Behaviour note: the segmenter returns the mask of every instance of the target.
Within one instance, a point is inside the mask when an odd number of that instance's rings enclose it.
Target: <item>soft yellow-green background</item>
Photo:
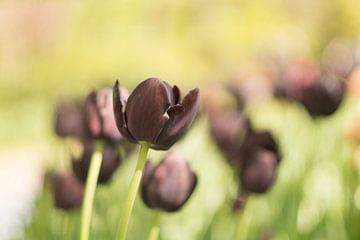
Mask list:
[[[229,1],[109,1],[0,1],[0,125],[1,147],[5,144],[17,144],[28,138],[41,140],[46,132],[44,127],[48,125],[48,121],[44,122],[52,114],[51,107],[53,101],[69,96],[82,96],[90,89],[104,85],[112,85],[116,78],[130,88],[149,76],[157,76],[185,88],[208,85],[208,83],[226,80],[231,74],[249,65],[262,53],[276,51],[286,55],[307,56],[317,56],[328,40],[336,36],[357,37],[360,29],[359,2],[355,0],[341,0],[295,1],[289,0]]]

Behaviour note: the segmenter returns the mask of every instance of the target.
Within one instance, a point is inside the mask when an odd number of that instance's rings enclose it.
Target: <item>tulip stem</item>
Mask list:
[[[92,213],[92,209],[95,192],[98,178],[101,166],[102,160],[102,155],[101,151],[96,151],[92,156],[88,173],[86,181],[85,191],[82,205],[81,214],[80,240],[88,240],[89,238],[90,226]]]
[[[159,222],[160,220],[160,215],[161,215],[160,211],[155,211],[154,220],[153,218],[152,228],[151,228],[148,240],[157,240],[159,236],[160,230]]]
[[[246,239],[248,238],[249,228],[249,227],[251,220],[251,215],[249,216],[245,216],[245,208],[243,211],[239,213],[238,218],[238,223],[236,229],[235,235],[236,235],[235,239],[237,240],[241,240]]]
[[[147,154],[150,146],[150,144],[146,142],[141,142],[141,145],[138,159],[135,171],[131,180],[124,207],[123,211],[121,214],[121,219],[120,217],[118,228],[117,235],[116,239],[121,240],[125,240],[129,222],[131,214],[134,204],[139,187],[143,171],[144,166],[147,158]]]

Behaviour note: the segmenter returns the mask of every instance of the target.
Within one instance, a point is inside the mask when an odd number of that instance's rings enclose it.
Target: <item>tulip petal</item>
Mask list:
[[[108,138],[108,139],[113,141],[117,141],[122,139],[122,137],[116,125],[114,114],[113,105],[113,92],[111,88],[104,88],[99,91],[98,90],[97,99],[97,105],[98,109],[102,122],[102,137]]]
[[[54,196],[55,206],[64,210],[68,210],[80,207],[82,202],[83,196],[83,185],[79,182],[78,182],[76,178],[70,171],[66,173],[61,175],[55,175],[53,185],[54,191]]]
[[[274,181],[276,176],[277,159],[276,155],[272,152],[265,150],[255,150],[247,156],[247,160],[245,162],[241,172],[241,180],[242,188],[247,191],[257,193],[264,193],[270,188]]]
[[[158,192],[156,201],[158,206],[167,211],[172,212],[177,210],[181,208],[191,195],[197,183],[197,179],[195,174],[191,170],[189,164],[185,160],[172,157],[167,157],[157,168],[153,177],[158,186],[157,190]]]
[[[86,133],[84,125],[83,105],[76,102],[63,102],[57,107],[55,121],[55,132],[61,137],[68,137],[68,136],[77,138],[81,139],[86,137]]]
[[[185,96],[181,104],[175,105],[169,108],[167,112],[170,118],[161,132],[159,136],[156,140],[156,144],[153,148],[161,150],[166,150],[170,148],[177,140],[181,138],[193,121],[197,113],[199,106],[200,99],[199,96],[199,89],[193,89]]]
[[[142,181],[141,186],[142,184],[141,191],[142,197],[144,202],[147,206],[151,208],[155,206],[149,200],[149,196],[148,189],[147,185],[150,184],[150,181],[153,175],[154,171],[156,167],[155,166],[151,161],[147,161],[145,165],[143,174]]]
[[[180,92],[179,88],[175,85],[174,87],[171,87],[167,82],[163,81],[165,88],[166,86],[166,91],[167,91],[170,103],[171,107],[172,106],[179,103],[180,99]]]
[[[181,93],[179,88],[175,85],[173,88],[173,92],[174,96],[175,104],[179,104],[181,99]]]
[[[87,97],[85,101],[85,106],[86,122],[88,126],[87,126],[90,133],[93,137],[99,137],[101,133],[102,127],[101,125],[100,114],[98,110],[97,103],[97,93],[96,91],[92,91]]]
[[[249,135],[242,147],[243,150],[249,152],[253,151],[255,149],[262,149],[267,150],[273,153],[277,156],[277,161],[280,162],[281,158],[281,153],[278,145],[276,141],[271,133],[267,131],[261,131],[259,132],[255,132]]]
[[[118,81],[116,81],[116,82],[113,89],[113,105],[116,124],[118,129],[122,135],[124,137],[131,142],[135,143],[137,142],[134,138],[130,133],[127,127],[125,114],[125,110],[127,98],[126,93],[125,95],[123,90],[122,92]]]
[[[168,114],[166,112],[171,104],[173,96],[164,82],[156,78],[150,78],[139,84],[132,93],[129,98],[126,106],[125,113],[128,130],[133,137],[139,141],[145,141],[154,143],[169,118]]]

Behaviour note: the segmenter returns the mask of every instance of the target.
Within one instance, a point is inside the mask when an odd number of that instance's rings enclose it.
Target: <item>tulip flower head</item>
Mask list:
[[[98,179],[98,183],[107,183],[111,178],[117,169],[121,162],[121,158],[116,144],[110,142],[106,142],[103,147],[102,152],[103,159],[101,165]],[[72,164],[73,170],[77,178],[83,183],[85,184],[88,173],[91,161],[92,156],[95,150],[95,146],[94,142],[83,142],[83,151],[82,155],[80,159],[73,159]]]
[[[55,176],[54,181],[54,199],[56,207],[61,208],[66,210],[76,208],[80,206],[81,206],[83,195],[83,186],[72,173],[65,173],[67,174],[59,175]]]
[[[161,209],[168,212],[174,212],[181,208],[189,198],[197,185],[197,178],[194,172],[191,170],[189,165],[185,159],[177,152],[170,152],[165,157],[156,167],[149,161],[146,162],[142,184],[142,197],[144,202],[148,207]]]
[[[343,80],[342,74],[337,74],[330,72],[321,72],[318,66],[308,61],[303,61],[290,64],[284,77],[284,82],[277,90],[278,96],[286,97],[287,99],[295,101],[303,105],[308,112],[313,117],[328,116],[334,113],[340,106],[345,94],[345,85]]]
[[[336,79],[332,76],[328,75],[324,75],[320,80],[313,84],[307,87],[303,90],[303,94],[301,102],[304,106],[311,116],[315,117],[320,116],[327,116],[332,114],[338,109],[341,104],[345,94],[345,85],[343,81]]]
[[[122,137],[116,126],[116,124],[113,110],[112,89],[110,88],[104,88],[98,91],[92,91],[87,97],[85,101],[85,117],[88,130],[90,134],[94,138],[103,138],[112,141],[118,141],[122,139]],[[127,96],[128,94],[126,89],[121,89],[123,95]]]
[[[192,89],[181,101],[180,96],[180,91],[177,86],[172,87],[166,82],[156,78],[149,78],[138,85],[128,98],[121,92],[118,81],[116,82],[113,90],[114,110],[117,127],[122,135],[128,140],[133,143],[142,142],[148,142],[152,148],[159,150],[168,150],[176,141],[182,137],[193,121],[197,113],[199,105],[199,89]]]
[[[210,131],[219,149],[224,155],[230,164],[233,164],[235,158],[237,159],[238,152],[241,147],[249,134],[251,134],[252,130],[251,124],[249,118],[243,114],[236,111],[231,111],[223,112],[219,111],[209,112],[209,119]]]
[[[83,138],[86,134],[85,128],[83,126],[83,109],[82,105],[74,101],[72,102],[66,102],[60,103],[57,107],[55,115],[55,131],[58,136],[62,137],[66,137]]]
[[[256,193],[263,193],[267,191],[270,187],[275,179],[278,162],[277,156],[273,152],[263,149],[259,149],[258,151],[254,151],[250,152],[245,158],[241,171],[241,184],[244,191]]]
[[[259,151],[259,149],[261,149],[266,150],[272,152],[276,157],[278,163],[281,159],[281,155],[278,144],[271,133],[268,131],[263,131],[265,130],[261,131],[252,131],[245,140],[242,146],[241,147],[241,151],[243,155],[247,155],[248,152]]]

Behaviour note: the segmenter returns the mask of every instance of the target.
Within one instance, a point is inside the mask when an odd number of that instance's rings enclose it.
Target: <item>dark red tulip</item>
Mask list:
[[[282,84],[276,91],[277,96],[281,96],[297,102],[303,105],[310,115],[314,117],[331,115],[338,109],[345,95],[345,83],[336,76],[336,74],[320,73],[320,70],[318,66],[308,61],[300,61],[289,65],[284,78],[284,82]]]
[[[345,85],[343,81],[338,80],[333,77],[328,75],[329,76],[323,76],[322,79],[307,87],[303,90],[302,94],[302,98],[301,102],[309,113],[314,117],[321,116],[327,116],[332,114],[338,109],[341,104],[345,94]]]
[[[75,102],[64,102],[58,105],[56,112],[55,119],[55,131],[58,136],[62,137],[66,137],[83,138],[86,134],[85,128],[83,126],[83,109],[82,105],[74,101]]]
[[[278,162],[277,156],[272,152],[267,150],[261,149],[257,149],[259,150],[249,152],[245,158],[241,171],[241,180],[242,190],[255,193],[263,193],[267,191],[270,187],[275,179]]]
[[[92,91],[87,97],[85,101],[85,106],[86,122],[90,135],[95,138],[101,138],[106,139],[112,141],[119,141],[122,137],[118,129],[117,130],[113,109],[113,103],[112,88],[104,88],[98,91]],[[121,89],[123,95],[126,96],[128,92],[124,89]]]
[[[308,60],[298,60],[290,63],[287,67],[284,73],[283,80],[280,85],[276,90],[276,96],[284,97],[290,100],[301,102],[303,95],[303,89],[318,81],[320,77],[320,71],[318,66],[312,62]]]
[[[229,111],[225,112],[215,111],[209,113],[209,120],[210,130],[213,137],[217,145],[231,165],[232,163],[233,165],[234,159],[237,159],[238,152],[241,147],[244,143],[250,133],[252,132],[250,120],[243,114],[236,111]]]
[[[83,194],[83,186],[72,173],[67,173],[62,175],[58,175],[54,177],[54,196],[55,206],[66,210],[76,208],[80,206],[81,206],[82,202]]]
[[[134,143],[144,141],[150,143],[152,148],[160,150],[168,150],[176,141],[182,137],[193,121],[197,113],[199,105],[199,89],[192,90],[185,96],[183,100],[180,99],[180,91],[176,86],[172,87],[166,82],[156,78],[149,78],[138,85],[128,98],[120,91],[119,84],[117,80],[114,87],[114,109],[117,126],[121,134],[130,141]]]
[[[189,165],[185,159],[178,153],[174,152],[170,152],[165,157],[156,167],[149,161],[146,162],[141,188],[143,201],[149,208],[157,208],[169,212],[173,212],[179,210],[189,198],[197,185],[197,178],[194,172],[191,170]]]
[[[105,183],[109,181],[120,164],[121,163],[121,159],[120,155],[118,151],[118,147],[115,143],[106,142],[104,146],[102,153],[103,158],[99,174],[98,183]],[[82,155],[80,159],[74,159],[72,163],[74,172],[76,176],[81,182],[85,183],[90,165],[91,159],[95,149],[95,145],[94,142],[84,142],[83,147],[83,151]]]
[[[245,155],[249,152],[256,151],[258,151],[258,149],[263,149],[271,152],[275,155],[278,162],[279,162],[281,158],[281,154],[277,143],[272,134],[268,131],[252,131],[245,140],[242,146],[241,147],[241,151],[243,155]]]

